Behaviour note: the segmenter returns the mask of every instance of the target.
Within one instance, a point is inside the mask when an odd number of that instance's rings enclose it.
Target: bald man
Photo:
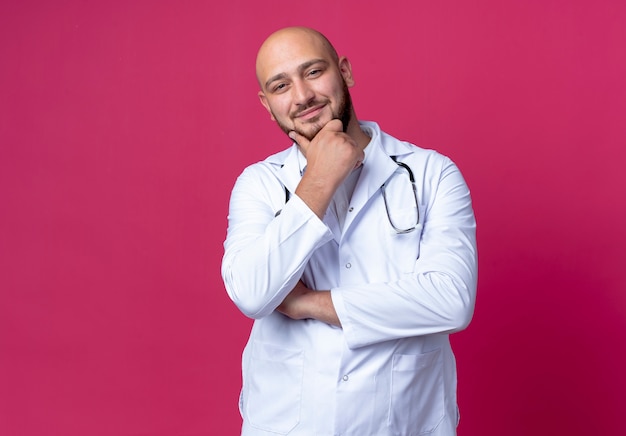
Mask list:
[[[291,27],[272,33],[260,47],[255,65],[261,103],[292,142],[291,147],[245,169],[236,181],[231,197],[222,273],[228,295],[244,314],[256,320],[243,354],[243,384],[239,405],[243,420],[242,435],[455,435],[459,417],[456,399],[456,366],[448,335],[467,327],[473,314],[477,276],[475,222],[468,188],[457,167],[448,157],[393,138],[372,122],[358,121],[348,89],[355,84],[349,59],[339,56],[327,38],[311,28]]]

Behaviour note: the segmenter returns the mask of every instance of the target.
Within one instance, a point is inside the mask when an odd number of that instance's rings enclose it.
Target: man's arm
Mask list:
[[[263,163],[248,167],[238,178],[232,191],[229,208],[227,237],[225,241],[221,272],[228,295],[241,311],[250,318],[261,318],[272,313],[299,281],[311,256],[318,248],[332,239],[333,234],[296,194],[285,204],[284,188],[278,180],[270,165]],[[275,211],[281,208],[281,214],[275,217]]]
[[[294,131],[290,133],[290,137],[296,142],[307,159],[307,169],[295,192],[319,218],[323,218],[335,192],[352,170],[362,163],[364,156],[364,152],[352,138],[343,132],[343,127],[341,121],[334,119],[327,123],[311,142]]]
[[[293,319],[315,319],[333,325],[341,327],[341,324],[336,312],[331,298],[330,291],[316,291],[308,289],[300,280],[295,287],[277,308],[278,311]]]
[[[288,297],[289,301],[282,313],[295,319],[313,318],[328,322],[336,317],[343,329],[349,346],[353,348],[394,339],[440,333],[449,333],[463,329],[470,321],[473,311],[476,291],[477,261],[475,231],[475,222],[468,189],[460,173],[454,164],[446,158],[429,215],[424,227],[420,245],[420,257],[416,259],[414,272],[403,276],[391,282],[364,284],[334,288],[330,293],[317,291],[321,295],[317,299],[308,297],[316,291],[308,292],[297,287]],[[326,299],[331,298],[330,305]]]
[[[271,204],[273,195],[284,200],[284,194],[279,185],[268,183],[276,180],[275,176],[258,166],[243,173],[238,179],[232,192],[229,213],[229,225],[222,265],[222,274],[228,294],[243,313],[252,318],[260,318],[273,312],[297,284],[310,257],[317,248],[333,237],[321,220],[336,189],[351,170],[363,160],[363,152],[349,136],[343,133],[340,120],[332,120],[310,141],[294,133],[294,137],[307,157],[307,170],[291,199],[277,218]]]

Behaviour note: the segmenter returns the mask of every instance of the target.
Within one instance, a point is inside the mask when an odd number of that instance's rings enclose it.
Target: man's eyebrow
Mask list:
[[[265,83],[265,88],[267,89],[270,85],[272,82],[280,80],[287,78],[287,75],[284,73],[280,73],[269,78]]]
[[[301,72],[318,63],[320,63],[324,64],[324,66],[328,65],[327,61],[323,59],[313,59],[302,64],[298,67],[298,71]]]
[[[321,63],[325,66],[329,65],[327,60],[321,59],[313,59],[302,64],[298,66],[298,70],[300,73],[312,66],[316,64]],[[272,82],[284,79],[288,77],[286,73],[279,73],[269,78],[265,83],[265,88],[268,88]]]

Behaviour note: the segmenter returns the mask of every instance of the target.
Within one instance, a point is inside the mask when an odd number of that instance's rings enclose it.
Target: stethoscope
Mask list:
[[[417,190],[414,175],[412,171],[408,165],[402,162],[397,161],[397,156],[391,156],[391,159],[401,168],[407,171],[412,188],[413,195],[415,203],[416,217],[416,221],[414,226],[407,228],[400,228],[395,225],[391,217],[388,205],[385,186],[387,186],[385,182],[381,187],[382,196],[384,201],[386,213],[390,224],[397,234],[405,234],[414,231],[417,227],[420,221],[420,216],[417,195]]]
[[[405,234],[414,231],[417,227],[420,221],[420,216],[417,195],[417,190],[414,175],[412,171],[408,165],[402,162],[397,161],[397,156],[390,156],[393,161],[401,168],[407,171],[412,188],[413,195],[415,203],[416,217],[416,221],[414,226],[407,228],[401,228],[396,226],[393,221],[389,210],[386,192],[386,182],[381,187],[381,191],[385,207],[387,217],[391,226],[397,234]],[[286,186],[284,187],[285,195],[285,204],[290,200],[290,193]],[[275,213],[275,218],[282,212],[282,208]]]

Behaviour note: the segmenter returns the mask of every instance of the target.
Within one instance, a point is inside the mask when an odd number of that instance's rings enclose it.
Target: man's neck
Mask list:
[[[356,141],[363,151],[365,149],[371,140],[371,137],[364,132],[361,128],[356,117],[357,116],[353,116],[349,126],[346,132],[350,137]]]

